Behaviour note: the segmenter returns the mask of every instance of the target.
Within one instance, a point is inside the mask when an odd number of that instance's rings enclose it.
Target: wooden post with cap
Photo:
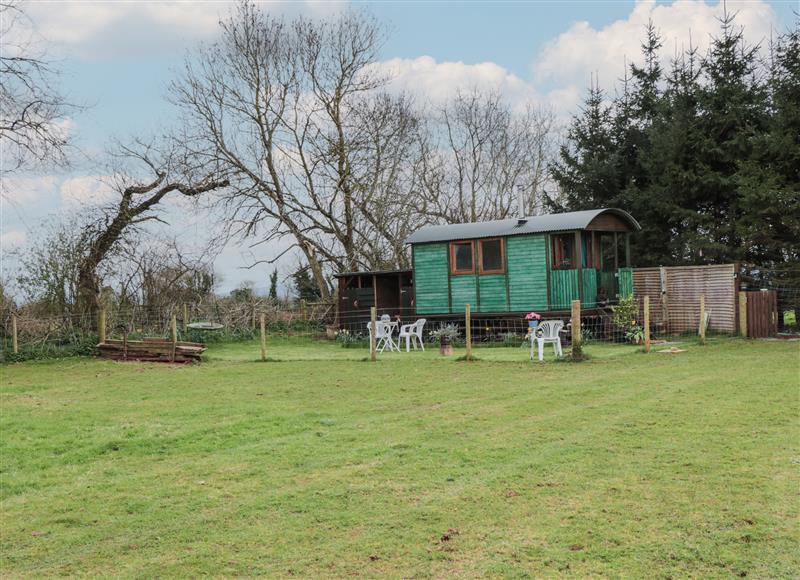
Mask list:
[[[171,362],[175,361],[176,352],[177,344],[177,318],[174,313],[171,318],[171,344],[172,342],[171,351]]]
[[[739,332],[742,337],[747,337],[747,293],[744,291],[739,291]]]
[[[266,325],[265,314],[261,312],[260,319],[260,336],[261,356],[261,360],[266,362],[267,358],[266,333]]]
[[[370,358],[372,362],[377,362],[377,350],[376,346],[377,334],[377,310],[375,306],[370,307],[370,325],[371,330],[370,335]]]
[[[699,341],[701,345],[706,345],[706,324],[705,299],[705,295],[700,293],[699,300],[700,319],[699,334]]]
[[[646,295],[643,299],[643,321],[644,343],[644,352],[649,354],[651,347],[650,322],[650,298]]]
[[[581,304],[580,300],[573,300],[571,304],[571,315],[572,351],[572,358],[579,361],[582,357],[581,330],[580,311],[581,313]]]
[[[466,350],[466,360],[472,360],[472,348],[471,325],[471,306],[468,302],[465,306],[465,328]]]

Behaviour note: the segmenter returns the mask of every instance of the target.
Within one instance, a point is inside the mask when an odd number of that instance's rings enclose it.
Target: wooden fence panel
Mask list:
[[[658,332],[675,335],[687,332],[696,332],[699,326],[699,296],[705,294],[706,308],[710,313],[709,329],[717,332],[736,333],[736,269],[733,263],[722,265],[667,267],[663,268],[638,268],[633,271],[634,293],[640,300],[646,295],[650,297],[651,309],[651,324]]]

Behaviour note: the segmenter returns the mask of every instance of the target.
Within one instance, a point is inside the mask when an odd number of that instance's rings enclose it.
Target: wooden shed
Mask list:
[[[338,283],[338,310],[340,319],[345,322],[356,322],[369,319],[371,306],[376,306],[378,316],[386,314],[393,318],[406,315],[413,311],[414,301],[414,291],[411,270],[385,270],[376,271],[344,272],[336,275]]]
[[[524,312],[528,311],[555,312],[569,310],[572,300],[580,299],[584,307],[593,308],[599,300],[613,300],[632,293],[633,279],[630,264],[630,235],[641,228],[631,215],[620,209],[598,209],[475,223],[428,226],[420,229],[406,240],[412,247],[416,314],[460,314],[468,302],[474,312],[491,313]]]

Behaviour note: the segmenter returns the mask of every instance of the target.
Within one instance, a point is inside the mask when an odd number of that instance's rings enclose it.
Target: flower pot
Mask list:
[[[533,328],[535,329],[538,325],[539,321],[537,320],[528,320],[528,324],[529,328]]]
[[[444,336],[440,338],[440,355],[445,356],[453,356],[453,347],[450,341],[450,337]]]

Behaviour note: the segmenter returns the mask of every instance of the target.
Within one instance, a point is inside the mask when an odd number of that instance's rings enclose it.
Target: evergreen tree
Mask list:
[[[702,196],[703,184],[697,177],[700,172],[701,155],[699,150],[702,139],[698,122],[699,112],[698,98],[701,88],[699,82],[701,71],[696,48],[691,47],[673,60],[670,72],[666,79],[666,85],[658,104],[657,113],[647,133],[650,155],[644,164],[650,183],[644,188],[631,209],[646,225],[636,237],[635,261],[640,265],[669,265],[691,262],[697,235],[693,205]]]
[[[632,256],[635,264],[651,263],[653,247],[663,248],[664,221],[660,204],[653,204],[652,193],[653,175],[651,171],[653,148],[651,139],[652,127],[658,118],[662,97],[661,86],[663,73],[659,58],[659,51],[663,43],[651,20],[645,30],[645,40],[641,45],[643,65],[632,63],[623,78],[622,92],[615,102],[614,134],[616,143],[618,164],[617,172],[622,190],[617,198],[616,206],[629,211],[640,219],[643,231],[632,239]]]
[[[299,300],[312,301],[320,300],[321,295],[317,284],[312,279],[309,273],[309,268],[306,266],[300,268],[291,275],[294,282],[296,295]]]
[[[768,94],[769,114],[765,130],[755,137],[752,157],[741,165],[739,176],[744,212],[737,224],[737,233],[743,241],[744,251],[743,259],[751,263],[772,267],[785,263],[800,263],[800,34],[796,25],[795,29],[780,37],[771,50],[772,56],[766,88]]]
[[[720,263],[745,259],[749,250],[745,246],[740,225],[748,212],[757,210],[746,204],[742,186],[750,178],[739,170],[753,157],[755,140],[767,128],[766,92],[756,76],[757,48],[745,45],[742,29],[735,26],[734,17],[726,12],[721,21],[721,34],[713,40],[707,56],[703,61],[704,82],[698,100],[700,109],[697,153],[700,157],[696,179],[703,185],[696,198],[689,200],[691,209],[695,210],[694,229],[698,233],[693,249],[695,262]]]
[[[555,209],[566,210],[575,210],[595,208],[615,205],[620,191],[616,166],[616,150],[613,137],[612,116],[611,108],[604,102],[605,94],[597,85],[592,84],[579,116],[574,116],[567,136],[569,143],[561,146],[558,159],[551,167],[552,175],[560,189],[559,199],[555,204]]]
[[[277,269],[274,269],[270,275],[269,298],[275,300],[278,298],[277,290],[278,274]]]

